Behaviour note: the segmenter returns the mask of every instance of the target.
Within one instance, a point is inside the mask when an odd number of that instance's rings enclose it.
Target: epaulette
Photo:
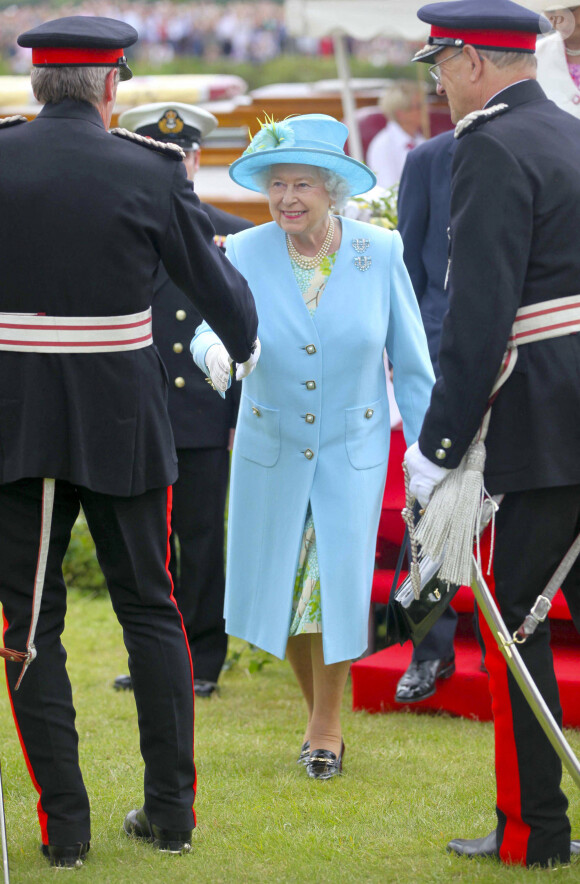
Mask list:
[[[490,119],[495,117],[503,113],[509,109],[509,105],[505,103],[501,103],[496,105],[469,113],[463,119],[459,121],[455,129],[454,137],[459,138],[468,132],[470,132]]]
[[[0,128],[9,128],[18,124],[28,122],[27,116],[19,115],[14,115],[0,119]]]
[[[145,137],[134,132],[123,128],[115,128],[110,130],[110,134],[129,140],[131,140],[141,145],[179,161],[185,159],[185,153],[181,147],[173,143],[158,141],[148,137]]]

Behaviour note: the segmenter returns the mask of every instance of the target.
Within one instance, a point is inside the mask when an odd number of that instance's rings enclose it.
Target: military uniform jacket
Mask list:
[[[212,447],[227,448],[229,441],[229,429],[235,427],[241,388],[241,383],[233,383],[224,400],[207,384],[205,375],[196,365],[191,356],[189,345],[197,327],[202,321],[202,316],[184,294],[172,281],[161,264],[156,281],[153,302],[153,332],[155,344],[160,353],[169,375],[168,405],[176,448],[207,448]],[[202,207],[209,217],[218,236],[224,237],[252,226],[250,222],[203,203]]]
[[[481,117],[461,135],[454,158],[451,207],[450,306],[444,321],[439,359],[441,370],[419,440],[421,451],[434,462],[449,468],[457,467],[480,425],[492,386],[498,373],[516,312],[521,306],[580,293],[580,251],[576,237],[580,224],[580,121],[555,106],[534,80],[527,80],[511,86],[492,99],[491,105],[507,104],[506,108],[487,118]],[[580,483],[580,336],[576,334],[520,346],[514,372],[501,390],[493,406],[487,441],[486,485],[491,494]]]
[[[70,100],[46,106],[34,121],[0,131],[0,270],[2,278],[0,311],[66,316],[109,316],[141,312],[151,305],[157,268],[161,259],[169,274],[218,332],[235,360],[246,361],[256,335],[257,319],[249,287],[213,242],[214,230],[186,178],[184,166],[160,152],[107,133],[96,107]],[[26,477],[57,477],[106,493],[128,496],[173,483],[177,477],[176,457],[167,409],[167,375],[155,346],[127,352],[84,354],[51,354],[0,352],[0,484]]]
[[[436,375],[438,374],[438,353],[443,317],[447,310],[448,294],[445,288],[447,269],[452,160],[457,143],[452,132],[445,132],[416,147],[408,153],[400,183],[398,198],[398,228],[404,243],[404,259],[417,297],[428,342],[430,354]]]

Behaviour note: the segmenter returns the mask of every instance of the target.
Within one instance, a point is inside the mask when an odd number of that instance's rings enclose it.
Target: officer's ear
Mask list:
[[[470,71],[469,78],[472,83],[478,82],[482,75],[484,70],[485,60],[477,51],[473,46],[466,45],[463,51],[469,62],[470,66]]]
[[[114,102],[116,98],[118,79],[118,68],[112,68],[106,75],[105,83],[104,98],[106,102]]]

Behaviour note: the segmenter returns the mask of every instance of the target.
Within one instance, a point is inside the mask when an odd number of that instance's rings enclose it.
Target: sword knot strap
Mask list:
[[[0,656],[10,662],[22,663],[26,663],[28,656],[28,652],[23,652],[17,651],[7,648],[0,648]]]

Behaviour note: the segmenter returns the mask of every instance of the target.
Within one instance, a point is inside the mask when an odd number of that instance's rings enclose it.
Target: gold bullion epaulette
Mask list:
[[[461,138],[465,133],[470,132],[489,120],[505,112],[510,106],[505,103],[500,103],[493,106],[472,112],[466,115],[463,119],[459,121],[455,129],[454,138]]]
[[[110,134],[129,140],[179,161],[185,159],[185,153],[181,147],[173,143],[157,141],[151,138],[140,135],[132,131],[122,128],[115,128],[110,130]]]
[[[27,116],[19,115],[15,115],[7,117],[0,119],[0,128],[9,128],[19,124],[28,122]]]

